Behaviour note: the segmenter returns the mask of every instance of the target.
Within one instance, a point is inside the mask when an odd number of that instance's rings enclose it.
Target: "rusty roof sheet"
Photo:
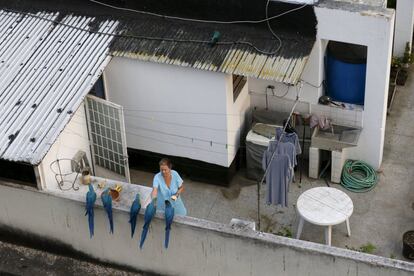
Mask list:
[[[304,37],[291,33],[281,33],[282,43],[279,50],[273,55],[261,53],[246,44],[217,44],[212,47],[207,43],[196,43],[191,41],[208,41],[215,30],[214,26],[199,28],[182,24],[173,24],[154,20],[137,23],[127,22],[124,26],[124,34],[130,33],[152,37],[166,38],[166,40],[159,39],[155,40],[142,38],[117,37],[111,47],[111,54],[115,56],[137,59],[143,61],[170,64],[217,72],[240,75],[262,79],[271,80],[288,84],[297,84],[305,67],[315,40],[314,37]],[[234,30],[227,32],[229,28],[222,29],[222,41],[248,41],[263,51],[270,52],[276,50],[279,46],[277,41],[266,36],[263,29],[256,30],[256,36],[245,35],[240,37],[240,33],[236,34]],[[243,27],[244,30],[248,30],[248,34],[255,32],[254,27]]]

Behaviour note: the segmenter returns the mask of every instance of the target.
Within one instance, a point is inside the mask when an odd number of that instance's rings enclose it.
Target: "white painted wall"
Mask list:
[[[50,164],[57,159],[67,158],[71,160],[80,149],[86,153],[90,166],[92,166],[91,154],[89,144],[85,113],[84,104],[82,103],[71,119],[43,159],[39,167],[40,176],[43,190],[46,186],[44,185],[51,185],[46,188],[57,188],[57,182],[54,174],[50,167]],[[64,160],[60,162],[62,173],[67,173],[71,172],[71,166],[70,161]],[[58,169],[56,164],[52,167],[57,173]],[[69,175],[67,179],[72,178]],[[64,186],[67,188],[70,186]]]
[[[365,92],[365,101],[363,111],[358,108],[354,110],[346,110],[335,107],[327,107],[318,104],[318,99],[323,93],[323,87],[316,88],[304,82],[300,96],[300,103],[295,110],[303,114],[312,113],[329,116],[335,123],[353,126],[363,127],[358,146],[347,150],[347,158],[364,160],[376,168],[380,166],[382,161],[386,116],[386,109],[388,93],[389,73],[392,46],[394,19],[393,10],[388,10],[384,15],[373,12],[349,11],[322,6],[315,7],[315,12],[318,20],[317,33],[317,40],[312,51],[308,62],[302,75],[302,80],[317,86],[321,84],[324,77],[324,58],[327,42],[331,40],[368,46],[367,70]],[[254,79],[249,79],[252,106],[262,108],[266,107],[264,93],[268,84],[275,85],[275,95],[283,95],[287,88],[284,84],[277,83]],[[268,97],[269,109],[274,110],[289,112],[297,95],[298,87],[291,87],[289,93],[282,99],[272,96]],[[270,89],[267,94],[271,94]]]
[[[314,275],[321,276],[344,275],[386,276],[393,275],[405,276],[412,275],[414,271],[414,264],[356,252],[300,240],[296,240],[249,230],[238,230],[225,225],[187,217],[176,217],[171,229],[170,245],[167,251],[163,246],[165,223],[160,215],[153,220],[143,251],[138,249],[138,243],[143,223],[143,214],[138,217],[137,231],[134,238],[130,238],[129,214],[123,210],[114,210],[114,235],[109,234],[107,219],[101,207],[95,207],[95,236],[90,240],[87,223],[87,219],[84,215],[84,202],[61,198],[43,192],[23,190],[5,186],[3,182],[0,186],[0,227],[5,226],[62,243],[102,261],[125,265],[147,272],[154,272],[166,275],[287,275]]]
[[[398,0],[396,8],[395,27],[394,50],[393,56],[402,57],[405,51],[406,43],[409,42],[411,46],[413,33],[414,15],[414,0]]]
[[[317,103],[319,98],[323,92],[323,88],[321,84],[324,77],[324,55],[327,43],[320,40],[317,40],[314,45],[301,77],[302,83],[296,86],[292,86],[287,90],[289,86],[279,82],[263,80],[254,78],[249,78],[249,89],[252,99],[252,106],[257,107],[266,108],[266,102],[265,95],[267,86],[272,84],[275,88],[274,90],[276,97],[272,96],[272,92],[269,88],[267,92],[269,96],[268,101],[269,109],[271,109],[272,105],[281,98],[276,96],[283,96],[283,100],[295,100],[301,86],[302,86],[300,94],[300,101],[308,103]]]
[[[300,83],[295,86],[288,86],[282,83],[271,81],[249,78],[249,91],[251,98],[251,102],[252,108],[266,108],[266,90],[268,95],[267,100],[267,105],[268,109],[289,113],[294,105],[294,101],[299,94],[299,103],[296,108],[295,111],[305,115],[311,113],[310,104],[317,104],[320,96],[323,95],[323,87],[322,82],[324,78],[324,56],[327,44],[327,41],[321,40],[317,40],[313,47],[307,63],[302,74]],[[271,89],[265,89],[269,85],[273,85],[275,87],[273,96]]]
[[[242,121],[236,122],[229,117],[246,109],[248,94],[243,92],[234,106],[230,106],[228,85],[231,78],[226,74],[210,72],[177,66],[147,62],[124,58],[114,57],[104,73],[105,82],[108,100],[124,106],[127,141],[128,147],[176,156],[180,156],[228,167],[233,159],[238,145],[238,138],[229,133],[237,132]]]
[[[231,75],[226,75],[226,102],[227,104],[226,109],[229,116],[227,116],[227,126],[228,138],[227,143],[230,145],[228,151],[228,164],[231,164],[235,156],[240,145],[241,140],[240,137],[244,137],[248,133],[244,126],[247,126],[247,119],[248,113],[250,109],[250,97],[248,93],[248,82],[247,82],[235,101],[233,99],[233,83]]]
[[[374,168],[378,169],[382,161],[385,129],[390,65],[391,59],[393,34],[394,20],[394,10],[389,10],[380,13],[368,11],[352,11],[333,9],[328,6],[326,7],[321,6],[315,7],[315,11],[318,21],[318,29],[317,38],[324,40],[331,40],[368,46],[366,83],[365,88],[365,98],[363,116],[363,130],[360,137],[358,147],[348,149],[348,157],[365,161],[372,165]]]

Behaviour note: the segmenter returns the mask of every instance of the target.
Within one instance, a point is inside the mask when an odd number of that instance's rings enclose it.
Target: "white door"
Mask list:
[[[86,96],[86,104],[89,133],[89,138],[91,141],[92,147],[91,147],[94,165],[101,167],[121,176],[128,182],[130,182],[130,176],[128,162],[124,118],[122,106],[113,103],[91,95]]]

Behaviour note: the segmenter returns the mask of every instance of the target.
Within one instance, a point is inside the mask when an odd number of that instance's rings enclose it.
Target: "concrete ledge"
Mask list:
[[[176,217],[172,229],[169,249],[163,249],[164,227],[164,219],[162,214],[157,214],[153,222],[143,250],[139,250],[137,245],[143,220],[142,214],[138,219],[137,229],[135,239],[131,240],[128,219],[128,211],[115,209],[114,213],[115,235],[108,234],[107,219],[101,207],[95,209],[95,237],[89,239],[87,220],[84,214],[84,204],[79,200],[58,197],[39,191],[29,191],[0,185],[0,223],[28,234],[65,244],[80,252],[99,260],[133,268],[142,271],[150,271],[163,274],[184,275],[265,275],[271,273],[277,275],[376,275],[411,275],[414,271],[414,264],[361,253],[314,243],[277,236],[248,229],[238,229],[231,226],[190,217]]]

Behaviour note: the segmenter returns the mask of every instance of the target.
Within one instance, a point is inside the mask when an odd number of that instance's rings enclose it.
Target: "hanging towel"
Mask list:
[[[285,132],[281,141],[282,142],[287,143],[287,142],[291,143],[295,146],[296,154],[297,155],[301,154],[302,152],[298,136],[296,133],[287,133]],[[283,132],[283,128],[279,127],[277,127],[276,130],[276,140],[278,141]]]

